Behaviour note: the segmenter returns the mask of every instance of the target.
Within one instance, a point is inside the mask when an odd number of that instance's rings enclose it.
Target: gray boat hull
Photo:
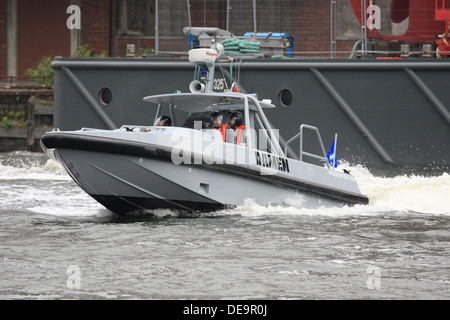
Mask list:
[[[228,160],[218,164],[208,162],[206,158],[184,164],[174,164],[172,156],[172,148],[154,143],[156,141],[169,141],[146,133],[131,133],[100,131],[95,133],[83,132],[47,132],[42,138],[41,143],[48,156],[60,162],[68,173],[84,191],[110,210],[118,214],[127,214],[155,209],[174,209],[187,212],[200,211],[209,211],[243,205],[248,198],[260,205],[281,204],[299,193],[302,193],[302,206],[310,208],[327,205],[348,204],[368,204],[368,198],[361,195],[353,177],[336,171],[297,161],[289,160],[289,170],[285,168],[264,167],[264,161],[259,165],[253,150],[241,147],[241,150],[250,151],[241,158],[237,155],[238,163],[228,164]],[[236,148],[233,144],[219,143],[228,148]],[[143,139],[154,139],[152,143],[139,141]],[[127,136],[137,138],[133,141],[123,139]],[[291,171],[293,177],[289,176],[286,171]],[[245,164],[239,159],[247,159]],[[172,133],[168,131],[167,138]]]
[[[259,204],[266,205],[270,203],[268,200],[281,203],[289,194],[288,190],[275,185],[251,180],[243,180],[226,172],[205,169],[200,166],[175,165],[167,160],[144,158],[118,154],[109,154],[106,161],[104,153],[64,149],[59,149],[56,156],[65,166],[72,177],[84,191],[111,211],[121,214],[157,209],[174,209],[184,211],[210,211],[244,204],[246,198],[253,199]]]

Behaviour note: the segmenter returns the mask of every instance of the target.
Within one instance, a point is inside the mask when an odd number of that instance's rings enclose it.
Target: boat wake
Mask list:
[[[356,177],[360,183],[360,187],[362,192],[368,195],[370,202],[369,206],[372,210],[382,212],[389,211],[393,211],[401,213],[416,213],[445,214],[450,215],[450,176],[448,171],[436,171],[435,175],[423,171],[410,174],[401,174],[390,177],[374,175],[367,168],[360,166],[352,167],[352,172]]]
[[[365,167],[360,165],[354,166],[344,163],[342,167],[348,168],[358,181],[361,191],[369,197],[370,201],[368,205],[338,206],[304,206],[309,201],[308,196],[301,194],[292,194],[283,205],[273,205],[261,206],[249,198],[244,205],[229,209],[193,215],[197,217],[243,216],[247,217],[274,216],[286,215],[291,216],[312,216],[317,215],[334,217],[360,215],[372,215],[405,214],[415,213],[437,215],[450,215],[450,176],[448,172],[438,172],[434,175],[420,173],[395,175],[391,177],[373,173]],[[23,208],[34,213],[65,217],[109,217],[113,214],[95,201],[81,190],[64,171],[58,163],[52,160],[47,160],[43,154],[22,152],[3,154],[0,160],[0,196],[2,200],[0,209]],[[144,215],[156,218],[179,217],[188,217],[182,213],[172,210],[150,210]]]
[[[249,199],[245,205],[224,212],[231,214],[239,214],[247,216],[276,215],[303,215],[307,216],[318,215],[335,217],[353,215],[383,215],[392,213],[399,214],[415,213],[437,215],[450,215],[450,176],[448,172],[438,173],[434,176],[427,176],[419,174],[403,174],[390,177],[373,175],[366,167],[360,165],[352,166],[344,162],[343,166],[349,169],[355,177],[363,194],[367,195],[369,199],[369,205],[337,206],[332,207],[320,206],[313,208],[304,207],[306,196],[299,194],[293,195],[287,199],[283,205],[277,205],[261,206]]]

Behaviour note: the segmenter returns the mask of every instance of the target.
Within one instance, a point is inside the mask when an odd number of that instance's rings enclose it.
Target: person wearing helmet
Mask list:
[[[227,126],[229,125],[223,124],[223,114],[220,112],[216,112],[218,111],[211,113],[211,121],[212,129],[215,130],[220,130],[224,143],[226,140],[226,131],[229,127]]]
[[[238,144],[245,145],[245,137],[244,132],[245,128],[244,121],[242,114],[239,112],[233,112],[230,116],[229,120],[228,122],[230,127],[234,130],[235,138],[235,143]]]
[[[160,116],[155,122],[154,126],[170,126],[172,125],[172,121],[170,117],[166,116]]]

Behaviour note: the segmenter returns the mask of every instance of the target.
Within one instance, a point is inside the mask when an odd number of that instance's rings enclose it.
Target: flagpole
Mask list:
[[[334,143],[334,147],[333,154],[334,152],[333,166],[333,170],[334,168],[337,163],[336,148],[337,150],[337,138],[338,134],[336,132],[335,135]]]

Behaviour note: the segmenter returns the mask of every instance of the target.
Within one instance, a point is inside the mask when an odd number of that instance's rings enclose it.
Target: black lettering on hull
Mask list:
[[[287,158],[283,158],[276,155],[264,153],[263,152],[255,151],[256,165],[274,169],[280,171],[286,172],[290,172],[288,159]]]

